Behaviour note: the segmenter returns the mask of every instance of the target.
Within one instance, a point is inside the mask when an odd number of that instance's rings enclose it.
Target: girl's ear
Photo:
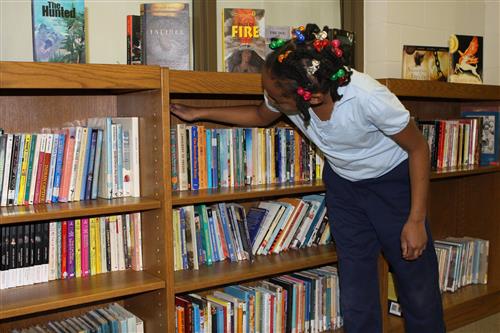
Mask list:
[[[325,97],[326,97],[324,93],[320,92],[316,92],[311,95],[311,98],[309,102],[312,105],[316,105],[321,104],[325,101]]]

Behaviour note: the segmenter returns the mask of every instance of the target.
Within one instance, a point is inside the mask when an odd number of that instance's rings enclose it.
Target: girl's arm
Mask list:
[[[409,156],[409,168],[411,187],[411,208],[408,220],[403,229],[401,236],[401,245],[404,258],[410,260],[416,259],[424,251],[427,241],[427,234],[425,228],[425,224],[427,208],[427,197],[429,185],[430,164],[429,157],[429,148],[427,143],[413,121],[410,120],[407,126],[400,132],[390,137],[407,151]]]
[[[264,127],[269,125],[280,117],[281,113],[279,112],[274,112],[268,109],[263,101],[259,106],[255,105],[222,107],[194,107],[178,104],[171,104],[170,107],[171,112],[180,118],[188,122],[203,120],[221,122],[239,126],[252,127]]]

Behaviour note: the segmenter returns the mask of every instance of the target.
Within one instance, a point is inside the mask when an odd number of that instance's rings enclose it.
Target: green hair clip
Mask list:
[[[277,49],[283,46],[286,42],[285,40],[281,39],[275,39],[270,43],[269,47],[273,50]]]

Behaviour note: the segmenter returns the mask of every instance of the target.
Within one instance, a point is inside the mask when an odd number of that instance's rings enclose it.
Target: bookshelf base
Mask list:
[[[497,286],[491,285],[474,285],[465,287],[454,293],[446,293],[442,294],[445,321],[447,330],[452,330],[466,325],[496,313],[500,311],[500,286],[496,285]],[[403,319],[390,315],[389,318],[388,332],[395,333],[404,332],[404,326]]]

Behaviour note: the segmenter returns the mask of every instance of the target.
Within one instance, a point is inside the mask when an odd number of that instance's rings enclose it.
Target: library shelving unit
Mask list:
[[[469,236],[490,240],[489,257],[488,285],[471,285],[460,289],[454,293],[442,293],[445,319],[448,330],[454,329],[500,311],[500,166],[489,166],[432,172],[431,176],[429,204],[429,220],[434,239],[450,236]],[[461,84],[456,84],[432,81],[422,81],[395,79],[381,79],[380,81],[396,94],[406,107],[410,110],[411,114],[421,120],[460,118],[460,110],[462,106],[473,105],[491,105],[498,106],[500,102],[500,86]],[[403,321],[399,318],[389,315],[387,332],[403,332]]]
[[[0,332],[6,332],[13,328],[23,328],[33,324],[45,322],[79,314],[111,302],[118,302],[144,319],[148,332],[164,332],[167,324],[167,300],[170,283],[165,250],[166,237],[163,208],[167,194],[164,181],[163,130],[163,93],[160,67],[141,66],[53,64],[46,63],[0,62],[0,127],[9,133],[36,132],[45,127],[62,127],[65,123],[92,117],[117,116],[136,116],[140,118],[141,198],[101,199],[89,201],[0,208],[0,226],[8,225],[132,212],[140,212],[142,217],[143,260],[144,270],[139,272],[130,270],[102,274],[86,278],[75,278],[0,290]]]

